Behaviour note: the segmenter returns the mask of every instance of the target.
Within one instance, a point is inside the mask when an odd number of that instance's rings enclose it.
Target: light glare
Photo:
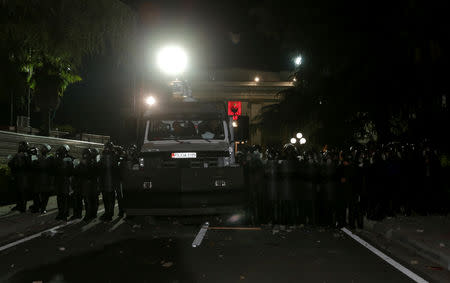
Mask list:
[[[255,82],[259,82],[260,80],[260,79],[257,75],[254,79]]]
[[[302,57],[301,56],[297,56],[294,60],[295,65],[297,66],[301,65],[302,61]]]
[[[169,46],[161,49],[157,55],[157,63],[160,69],[165,73],[171,75],[176,75],[180,74],[184,72],[187,66],[187,56],[185,52],[182,48],[175,46]]]
[[[155,104],[156,103],[156,99],[152,96],[150,96],[146,98],[145,102],[149,105],[151,106]]]
[[[291,138],[290,141],[291,144],[295,144],[297,140],[295,139],[297,138]]]
[[[302,132],[301,134],[300,132],[296,134],[297,139],[301,139],[303,137]]]
[[[300,140],[300,144],[305,144],[306,143],[306,139],[305,138],[301,138]]]

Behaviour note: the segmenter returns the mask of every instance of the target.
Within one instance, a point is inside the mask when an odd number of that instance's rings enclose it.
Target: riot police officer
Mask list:
[[[29,144],[25,141],[19,142],[18,151],[11,160],[10,160],[8,164],[11,170],[17,192],[17,199],[16,206],[13,207],[12,210],[17,210],[23,213],[26,211],[27,194],[30,188],[29,172],[31,165],[31,157],[29,153]]]
[[[74,173],[76,178],[76,190],[81,196],[84,202],[85,209],[86,213],[83,221],[91,221],[96,217],[98,205],[96,198],[98,199],[97,192],[97,177],[96,166],[95,162],[93,158],[93,154],[92,150],[85,148],[82,153],[82,157],[78,164],[77,162]],[[81,212],[82,204],[80,200],[75,196],[74,213],[74,218],[81,218]]]
[[[69,155],[70,147],[67,145],[63,145],[57,149],[55,161],[55,183],[57,198],[58,214],[55,220],[66,220],[69,214],[69,196],[72,184],[73,164],[74,159]]]
[[[118,177],[119,169],[118,165],[119,161],[112,142],[108,142],[104,145],[104,149],[101,156],[99,164],[100,186],[103,198],[105,213],[101,216],[101,220],[106,221],[111,221],[114,213],[115,197],[114,195],[117,190],[118,192]]]
[[[296,189],[299,183],[296,175],[298,168],[298,158],[297,160],[298,153],[297,148],[292,144],[286,144],[283,149],[282,154],[282,160],[279,161],[279,188],[278,192],[279,208],[280,224],[294,224],[296,221],[298,203],[296,200]]]
[[[54,157],[48,153],[51,151],[51,146],[47,144],[43,144],[40,149],[36,165],[37,173],[37,196],[39,206],[38,208],[41,214],[45,214],[49,198],[54,188]]]
[[[135,154],[136,148],[133,144],[128,151],[120,147],[119,150],[119,165],[118,163],[119,171],[119,183],[116,189],[116,194],[119,211],[119,217],[122,218],[125,212],[124,207],[123,198],[124,200],[124,188],[126,185],[126,181],[128,173],[132,168],[133,164],[137,164],[137,158],[134,163],[133,157]]]
[[[353,158],[349,152],[343,152],[342,155],[342,162],[338,168],[339,185],[338,200],[338,218],[338,226],[341,227],[346,226],[347,223],[346,218],[346,210],[349,209],[348,223],[351,229],[355,227],[355,220],[356,214],[357,204],[359,200],[359,196],[356,191],[355,182],[355,176],[356,172],[353,163]]]
[[[337,168],[337,156],[332,152],[328,152],[324,157],[325,160],[322,164],[321,181],[320,185],[322,189],[323,203],[323,216],[322,223],[328,226],[333,226],[336,224],[337,200],[337,187],[338,183]]]
[[[39,149],[36,147],[31,147],[29,150],[30,155],[31,159],[31,164],[29,172],[30,182],[30,190],[29,194],[31,195],[33,202],[33,203],[29,208],[32,213],[38,213],[40,210],[41,204],[40,200],[40,196],[39,189],[40,191],[39,180]]]

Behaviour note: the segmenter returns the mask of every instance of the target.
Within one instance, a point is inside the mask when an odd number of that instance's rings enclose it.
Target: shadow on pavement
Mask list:
[[[51,283],[61,282],[68,283],[91,282],[193,282],[192,275],[189,271],[184,269],[183,263],[181,259],[181,248],[179,243],[176,238],[158,238],[145,240],[141,239],[137,240],[125,240],[105,247],[99,251],[91,252],[69,258],[56,263],[18,272],[7,281],[12,283],[41,281]]]

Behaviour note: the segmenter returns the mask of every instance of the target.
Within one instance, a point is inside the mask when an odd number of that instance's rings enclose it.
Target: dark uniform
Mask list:
[[[105,209],[105,213],[101,216],[101,220],[106,221],[111,221],[114,213],[115,199],[115,192],[119,190],[119,169],[118,165],[119,161],[118,157],[114,149],[114,145],[110,142],[105,144],[98,166],[99,170],[100,182],[100,186],[102,193],[103,197],[103,201]]]
[[[73,198],[75,199],[74,210],[74,218],[81,218],[81,212],[82,204],[78,196],[80,194],[84,202],[85,210],[86,212],[84,220],[89,221],[96,218],[98,206],[97,181],[97,169],[96,164],[93,158],[92,150],[88,149],[84,149],[82,154],[82,158],[79,163],[74,170],[74,174],[76,181],[75,191],[74,194],[78,194]]]
[[[62,145],[57,151],[55,161],[55,183],[57,198],[58,211],[57,220],[66,220],[69,214],[69,195],[71,190],[72,182],[73,166],[74,168],[73,161],[74,161],[73,157],[69,156],[70,147],[67,145]]]
[[[297,160],[298,152],[293,144],[288,144],[284,146],[282,154],[282,160],[279,161],[278,166],[278,171],[280,179],[278,192],[279,208],[280,224],[293,224],[296,222],[297,210],[297,192],[296,188],[298,188],[299,181],[297,177],[298,163],[298,158]]]
[[[333,156],[328,155],[322,165],[321,180],[322,178],[321,186],[321,190],[323,198],[323,212],[322,216],[323,224],[330,226],[335,226],[336,222],[337,202],[337,188],[338,184],[337,169],[337,163]]]
[[[301,160],[299,167],[299,182],[298,191],[299,207],[299,211],[298,215],[300,223],[315,224],[316,222],[316,182],[318,174],[318,169],[316,165],[312,156],[307,157],[308,160]]]
[[[33,203],[29,208],[32,213],[38,213],[40,210],[41,205],[40,198],[40,190],[39,177],[40,179],[39,172],[40,174],[39,165],[39,149],[35,147],[31,147],[29,153],[30,151],[31,159],[31,164],[29,172],[30,184],[31,185],[29,195],[31,195],[31,197],[33,201]]]
[[[37,190],[39,202],[39,209],[41,213],[46,213],[46,209],[50,195],[54,192],[54,180],[55,176],[54,163],[54,156],[48,154],[51,150],[51,146],[47,144],[42,145],[40,150],[40,154],[37,161],[37,182],[38,190]]]
[[[124,188],[126,184],[126,180],[128,172],[132,170],[132,166],[137,163],[137,158],[134,162],[133,157],[133,153],[135,150],[135,146],[130,147],[130,154],[128,154],[128,151],[123,149],[124,148],[119,148],[119,165],[118,163],[119,171],[119,176],[118,185],[116,189],[116,195],[119,211],[119,217],[123,217],[125,212],[124,209],[123,198],[124,200]]]
[[[347,225],[346,216],[346,212],[348,208],[349,210],[348,221],[350,225],[350,229],[354,227],[357,205],[359,199],[359,195],[355,191],[355,168],[351,162],[352,156],[344,156],[343,162],[338,168],[338,176],[340,181],[338,191],[338,213],[337,217],[339,228]]]
[[[26,210],[27,195],[30,189],[30,182],[29,177],[31,166],[31,157],[29,153],[29,147],[28,143],[24,141],[19,144],[18,153],[10,160],[8,164],[11,170],[17,192],[17,199],[16,206],[11,209],[13,210],[17,210],[21,212],[25,212]]]

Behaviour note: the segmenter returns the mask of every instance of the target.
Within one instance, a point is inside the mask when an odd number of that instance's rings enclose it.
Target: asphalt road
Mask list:
[[[208,230],[202,244],[196,248],[192,248],[192,243],[205,219],[211,222],[210,227],[224,226],[218,218],[204,219],[159,219],[151,221],[147,219],[123,220],[116,218],[110,223],[95,221],[90,223],[78,222],[50,232],[0,252],[0,282],[182,282],[392,282],[413,282],[410,279],[340,231],[329,229],[306,227],[301,227],[276,233],[270,228],[264,227],[260,230],[245,231],[241,230]],[[53,215],[40,222],[38,226],[27,230],[25,234],[18,233],[18,238],[33,234],[32,229],[40,230],[61,224],[53,220]],[[16,239],[10,237],[0,240],[2,246]]]

